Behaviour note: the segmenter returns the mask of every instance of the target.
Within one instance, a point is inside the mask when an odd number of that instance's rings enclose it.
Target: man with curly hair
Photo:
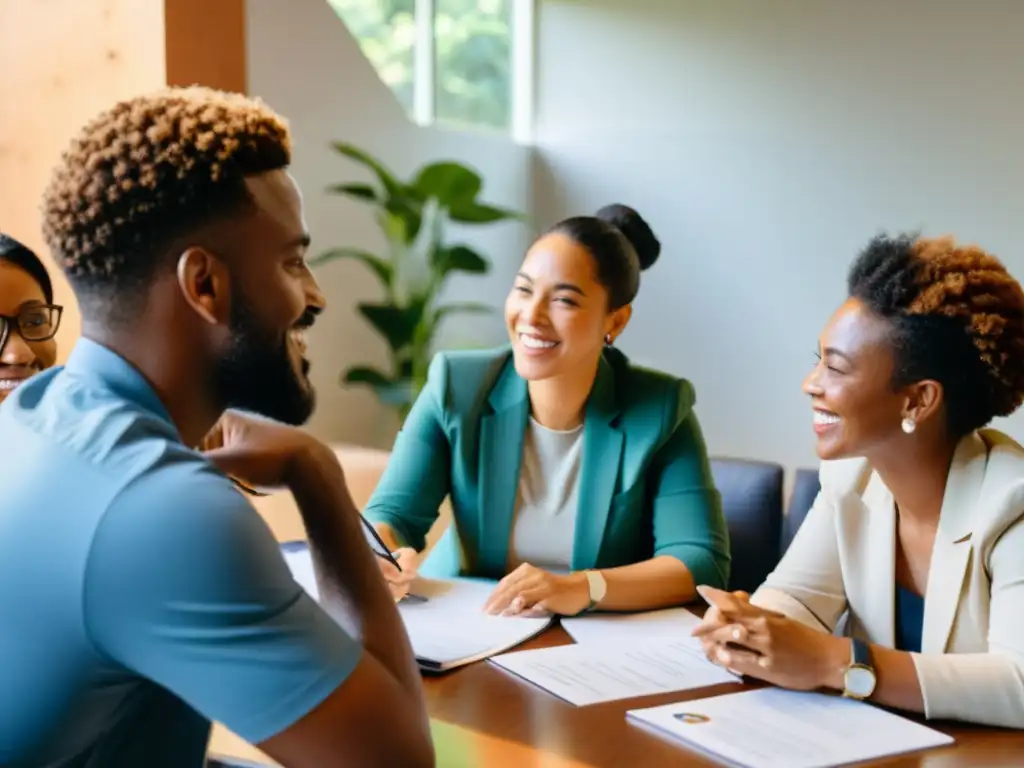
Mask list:
[[[360,529],[360,522],[333,452],[298,429],[314,408],[303,335],[325,304],[304,259],[309,242],[299,190],[289,173],[290,135],[282,119],[258,101],[199,88],[173,89],[121,102],[86,125],[64,154],[43,199],[44,231],[54,257],[67,276],[83,310],[83,335],[64,367],[44,372],[19,388],[0,409],[0,434],[15,451],[8,457],[0,513],[0,617],[0,766],[202,767],[212,720],[221,722],[287,767],[312,768],[340,765],[432,765],[433,752],[418,671],[396,607]],[[292,579],[277,542],[235,485],[288,487],[304,517],[325,607],[321,608]],[[258,420],[227,409],[247,410],[271,418]]]
[[[752,597],[702,590],[712,604],[699,631],[710,659],[736,671],[794,689],[826,689],[934,718],[1024,730],[1024,447],[987,425],[996,417],[1013,414],[1024,400],[1024,291],[997,258],[977,246],[958,244],[954,239],[904,235],[873,238],[850,269],[847,298],[820,335],[819,361],[803,385],[811,400],[822,490],[778,567]],[[833,634],[845,615],[846,637]]]

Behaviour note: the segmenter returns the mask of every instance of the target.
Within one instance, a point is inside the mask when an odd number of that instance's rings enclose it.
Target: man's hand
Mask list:
[[[201,448],[208,459],[227,475],[255,489],[273,489],[289,486],[297,462],[310,459],[341,471],[334,453],[328,447],[300,429],[262,418],[229,411],[224,414],[204,440]]]
[[[406,632],[375,555],[368,544],[358,510],[347,487],[342,469],[334,452],[299,429],[258,417],[227,412],[201,445],[210,461],[234,480],[257,489],[284,486],[292,493],[306,530],[321,606],[364,648],[356,669],[322,703],[287,729],[257,745],[281,765],[316,767],[344,763],[364,765],[435,765],[421,675]],[[381,724],[386,722],[386,733],[382,739]]]

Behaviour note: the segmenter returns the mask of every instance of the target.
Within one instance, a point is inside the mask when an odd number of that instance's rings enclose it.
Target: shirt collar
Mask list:
[[[86,338],[80,338],[74,346],[64,367],[65,371],[72,375],[100,384],[132,404],[139,407],[166,422],[177,431],[169,413],[154,389],[138,370],[125,359],[105,346]]]

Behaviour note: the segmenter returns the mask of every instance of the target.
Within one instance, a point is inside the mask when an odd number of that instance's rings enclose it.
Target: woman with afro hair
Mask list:
[[[702,588],[711,607],[698,631],[710,659],[735,671],[792,689],[827,689],[928,717],[1024,729],[1024,447],[987,425],[994,417],[1011,415],[1024,400],[1024,292],[998,259],[976,246],[906,235],[875,237],[855,261],[849,275],[848,298],[829,321],[819,340],[818,362],[803,386],[811,401],[822,489],[782,562],[753,596]]]

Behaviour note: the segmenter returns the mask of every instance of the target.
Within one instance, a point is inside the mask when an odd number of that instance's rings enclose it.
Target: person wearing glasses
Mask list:
[[[54,365],[57,353],[54,337],[59,327],[63,307],[53,304],[53,290],[51,280],[43,263],[32,250],[8,235],[0,234],[0,402],[2,402],[26,380],[37,373]]]
[[[300,190],[291,174],[292,138],[284,119],[259,100],[199,87],[169,88],[117,102],[82,126],[61,156],[41,199],[42,230],[55,264],[64,274],[81,310],[83,331],[63,365],[29,379],[0,408],[0,431],[5,447],[0,522],[0,766],[69,766],[205,768],[211,724],[219,722],[280,765],[295,768],[374,765],[431,768],[437,763],[420,674],[402,620],[364,535],[335,452],[298,427],[310,418],[316,401],[305,336],[327,303],[305,260],[310,241]],[[283,487],[292,493],[307,530],[322,601],[317,602],[294,580],[272,532],[235,483],[252,488]],[[2,306],[16,348],[40,332],[29,302],[48,303],[42,290]],[[30,357],[19,352],[18,366],[32,369]]]

